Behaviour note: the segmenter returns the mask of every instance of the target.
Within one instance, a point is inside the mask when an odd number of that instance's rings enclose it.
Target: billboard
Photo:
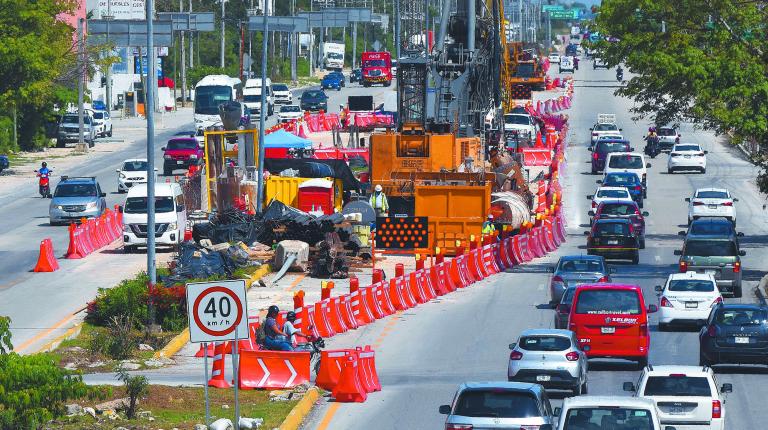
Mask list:
[[[94,12],[94,18],[99,19],[103,19],[104,16],[113,16],[115,20],[144,20],[146,16],[145,5],[145,0],[98,0],[97,6]]]

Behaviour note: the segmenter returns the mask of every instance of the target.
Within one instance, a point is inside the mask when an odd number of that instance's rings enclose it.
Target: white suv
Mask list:
[[[597,208],[601,202],[608,200],[622,200],[630,202],[633,200],[626,187],[598,187],[593,195],[588,195],[586,199],[591,200],[591,207],[593,210]]]
[[[690,324],[701,325],[706,321],[712,308],[723,300],[712,273],[697,273],[693,270],[688,272],[671,274],[664,286],[656,286],[660,301],[659,310],[659,331],[665,331],[671,324]]]
[[[695,430],[723,430],[725,421],[725,398],[720,395],[732,392],[732,384],[726,383],[718,387],[714,373],[710,367],[665,365],[646,367],[642,372],[636,387],[630,382],[624,382],[624,390],[634,392],[636,397],[650,399],[655,403],[662,426],[679,426],[686,429]]]
[[[684,199],[689,203],[688,216],[688,222],[689,226],[692,221],[701,217],[723,217],[729,219],[735,226],[736,222],[736,214],[734,204],[738,199],[732,197],[727,189],[719,188],[700,188],[695,191],[693,197]]]
[[[555,407],[555,413],[558,417],[557,430],[607,429],[670,430],[670,427],[663,427],[659,425],[659,416],[653,401],[647,399],[635,397],[603,396],[578,396],[565,398],[561,408]]]
[[[651,164],[646,162],[644,155],[640,153],[628,152],[620,152],[616,153],[608,153],[604,170],[605,175],[610,173],[625,172],[635,173],[641,180],[645,188],[647,184],[647,168],[651,168]]]

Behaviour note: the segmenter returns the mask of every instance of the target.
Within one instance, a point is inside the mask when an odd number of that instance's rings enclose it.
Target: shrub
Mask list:
[[[123,369],[121,367],[118,371],[117,378],[125,384],[126,393],[129,398],[129,404],[124,408],[128,419],[135,419],[137,401],[140,396],[145,395],[148,391],[148,381],[146,377],[142,375],[132,376]]]

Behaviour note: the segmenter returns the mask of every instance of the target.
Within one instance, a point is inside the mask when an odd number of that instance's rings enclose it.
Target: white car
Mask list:
[[[662,151],[667,151],[672,149],[673,145],[680,142],[681,135],[676,128],[672,127],[658,127],[657,130],[658,142],[660,147]]]
[[[515,132],[517,133],[519,137],[524,138],[535,139],[537,130],[535,122],[531,116],[527,114],[517,113],[504,114],[504,131],[505,135]]]
[[[568,72],[574,73],[575,69],[575,61],[573,57],[569,56],[563,56],[561,59],[559,67],[559,73]]]
[[[664,331],[669,327],[676,324],[693,325],[701,325],[706,321],[712,308],[723,300],[712,273],[698,273],[694,271],[687,272],[671,274],[664,286],[656,286],[660,301],[659,310],[659,330]]]
[[[293,104],[293,97],[291,92],[287,84],[281,83],[273,83],[272,88],[273,99],[275,104]]]
[[[559,64],[560,62],[560,55],[556,53],[553,53],[548,56],[548,58],[550,63],[555,63]]]
[[[128,192],[130,188],[131,188],[137,184],[146,184],[148,180],[147,171],[148,166],[146,157],[139,159],[129,159],[124,161],[120,169],[116,170],[117,174],[118,190],[119,193]]]
[[[600,429],[609,430],[629,429],[636,430],[666,430],[660,423],[656,406],[652,400],[638,397],[602,396],[588,396],[565,397],[561,408],[556,408],[555,413],[559,413],[558,423],[555,429],[562,430]]]
[[[626,187],[598,187],[593,195],[588,195],[587,199],[591,200],[591,206],[594,211],[601,202],[607,200],[625,200],[632,203],[632,199]]]
[[[297,120],[302,118],[304,114],[299,105],[285,105],[280,108],[278,115],[278,121],[281,123],[288,122],[293,120]]]
[[[729,219],[735,226],[736,222],[736,215],[734,203],[739,201],[737,198],[733,198],[727,189],[719,188],[700,188],[695,191],[693,197],[684,199],[689,203],[688,216],[688,222],[689,224],[695,219],[702,217],[723,217]]]
[[[667,166],[668,173],[670,174],[680,170],[699,170],[702,174],[706,172],[706,155],[709,151],[703,151],[699,144],[691,143],[680,143],[673,146],[669,154]]]
[[[599,114],[597,123],[590,129],[591,133],[591,144],[593,146],[601,135],[614,135],[621,134],[622,129],[617,126],[616,122],[616,118],[614,114]]]
[[[95,127],[96,135],[99,137],[111,137],[113,128],[111,118],[109,112],[105,111],[93,111],[92,115]]]
[[[610,173],[627,172],[636,173],[641,180],[644,186],[647,188],[647,168],[651,168],[651,164],[646,162],[644,154],[632,152],[621,152],[617,153],[608,153],[604,170],[605,176]]]
[[[671,365],[647,367],[642,371],[636,387],[630,382],[624,382],[624,390],[634,392],[635,397],[649,399],[655,404],[662,430],[666,426],[672,426],[677,429],[694,430],[723,430],[725,426],[725,394],[733,392],[732,384],[726,383],[719,387],[713,371],[710,367]]]

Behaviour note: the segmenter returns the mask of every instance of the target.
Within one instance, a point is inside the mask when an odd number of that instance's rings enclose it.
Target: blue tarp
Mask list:
[[[280,129],[265,136],[264,141],[264,148],[299,148],[303,149],[312,148],[312,143],[310,140],[302,138],[284,130]]]

